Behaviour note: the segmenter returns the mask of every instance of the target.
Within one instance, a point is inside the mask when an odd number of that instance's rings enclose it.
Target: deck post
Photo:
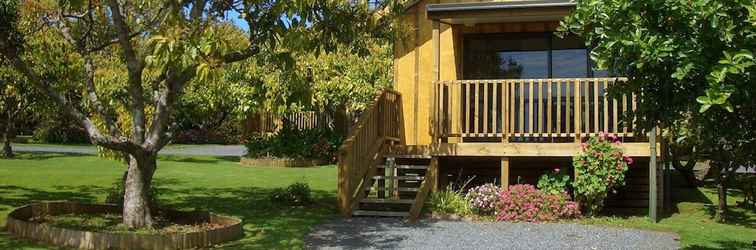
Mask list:
[[[581,105],[581,91],[580,80],[576,80],[574,86],[575,84],[574,93],[573,91],[574,97],[574,123],[575,143],[579,144],[582,142],[581,135],[582,114]]]
[[[437,191],[438,190],[438,186],[439,166],[439,161],[438,157],[432,157],[430,163],[429,169],[428,170],[429,174],[426,174],[426,178],[430,178],[425,181],[429,182],[430,186],[430,192],[432,193]]]
[[[433,130],[432,134],[433,143],[437,143],[440,142],[440,133],[441,121],[440,119],[441,115],[439,111],[439,101],[441,97],[441,90],[438,85],[440,80],[440,24],[439,20],[434,19],[432,22],[432,40],[433,58],[432,56],[433,64],[433,71],[432,75],[433,81],[431,85],[433,92],[432,105],[431,105],[433,117],[432,116]]]
[[[657,134],[656,131],[656,127],[651,129],[648,135],[649,137],[650,149],[649,172],[649,217],[651,221],[655,223],[658,222],[657,203],[657,153],[656,138]]]
[[[501,163],[500,161],[501,167],[501,187],[506,189],[509,185],[510,167],[510,161],[508,157],[501,157]]]

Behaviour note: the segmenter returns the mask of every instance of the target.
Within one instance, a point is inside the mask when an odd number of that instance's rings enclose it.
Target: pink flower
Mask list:
[[[631,157],[627,156],[623,156],[624,161],[627,162],[628,165],[632,165],[634,161]]]
[[[560,172],[560,168],[555,168],[554,171],[555,173],[559,173]]]

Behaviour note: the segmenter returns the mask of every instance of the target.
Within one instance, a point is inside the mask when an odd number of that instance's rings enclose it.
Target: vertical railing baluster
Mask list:
[[[475,93],[474,103],[473,108],[474,106],[474,114],[473,118],[474,124],[473,129],[474,127],[474,136],[478,136],[480,132],[479,127],[479,104],[480,94],[479,87],[480,81],[476,80],[473,84],[474,88],[474,95]]]
[[[562,80],[557,80],[556,85],[556,103],[557,101],[556,110],[556,134],[559,138],[562,132],[561,127],[562,129],[561,123],[562,119],[561,117],[563,104],[562,106],[562,89],[561,91],[562,84]]]
[[[488,90],[490,81],[485,80],[487,81],[483,81],[482,85],[484,89],[483,92],[483,115],[482,120],[483,118],[483,125],[482,129],[483,135],[484,137],[488,135],[489,131],[488,120],[489,114],[489,107],[488,96],[489,92]]]
[[[534,132],[533,119],[535,115],[533,110],[534,106],[534,82],[532,79],[528,81],[529,83],[529,96],[528,123],[529,121],[528,128],[528,136],[530,136],[530,134]]]
[[[553,134],[552,127],[553,129],[552,122],[553,122],[552,117],[552,104],[553,106],[552,97],[552,89],[553,85],[551,80],[550,78],[547,82],[547,99],[548,97],[547,106],[547,134],[550,138]]]

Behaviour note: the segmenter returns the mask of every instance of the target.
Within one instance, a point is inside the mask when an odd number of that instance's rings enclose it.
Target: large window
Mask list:
[[[601,76],[606,76],[606,72],[594,72],[589,65],[590,61],[588,53],[580,39],[573,37],[560,38],[550,33],[506,33],[508,34],[485,35],[471,35],[464,38],[464,60],[463,69],[465,79],[521,79],[544,78],[571,78]]]

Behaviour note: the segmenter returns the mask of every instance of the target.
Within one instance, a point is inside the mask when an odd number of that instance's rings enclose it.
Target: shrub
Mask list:
[[[537,186],[542,192],[549,194],[558,194],[566,192],[568,187],[570,183],[570,176],[565,174],[558,168],[557,168],[552,171],[550,171],[540,177]]]
[[[525,222],[536,222],[555,221],[561,219],[578,218],[580,213],[578,204],[569,200],[569,196],[565,193],[553,194],[547,194],[537,189],[531,185],[514,185],[499,192],[499,201],[497,204],[497,220],[502,221]]]
[[[270,199],[274,202],[286,204],[291,205],[303,205],[312,201],[311,194],[311,189],[307,183],[299,182],[290,185],[286,188],[278,188],[273,190],[270,195]]]
[[[583,204],[588,215],[593,215],[601,210],[605,199],[609,192],[616,192],[616,188],[623,186],[625,183],[625,174],[628,169],[628,165],[632,164],[632,158],[624,156],[621,150],[615,146],[620,143],[615,136],[601,133],[598,137],[592,137],[585,143],[581,144],[582,149],[580,153],[573,158],[573,164],[575,171],[575,179],[573,183],[574,193],[577,200]]]
[[[256,135],[248,138],[245,144],[247,148],[248,152],[247,156],[258,158],[264,157],[320,159],[332,162],[336,162],[336,154],[343,140],[341,136],[329,129],[313,129],[299,130],[285,122],[284,125],[278,133],[271,135]]]
[[[33,140],[45,143],[68,144],[85,144],[89,143],[89,138],[87,132],[76,124],[68,124],[67,122],[59,121],[49,121],[41,124],[33,131]]]
[[[500,189],[498,186],[489,183],[479,186],[473,188],[469,190],[466,196],[470,203],[472,209],[479,214],[488,215],[495,213],[496,204],[498,200]]]
[[[461,191],[452,189],[450,186],[446,190],[438,192],[433,193],[430,198],[430,208],[433,213],[445,214],[450,215],[462,215],[460,216],[468,215],[472,213],[472,209],[469,201]]]

